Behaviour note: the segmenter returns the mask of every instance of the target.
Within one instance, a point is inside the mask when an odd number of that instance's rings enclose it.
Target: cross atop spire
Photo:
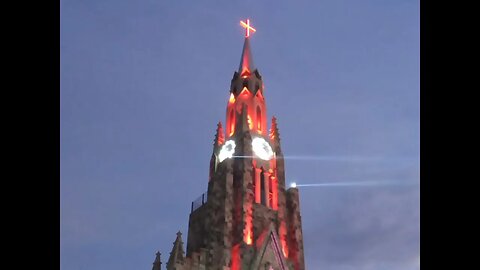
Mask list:
[[[249,37],[251,33],[256,32],[256,29],[250,26],[250,22],[249,19],[246,19],[246,22],[242,21],[240,21],[240,25],[246,29],[245,40],[240,64],[239,71],[240,76],[245,77],[243,76],[248,76],[254,72],[255,70],[249,42]]]
[[[250,31],[252,31],[252,33],[256,32],[256,29],[250,26],[250,22],[249,19],[246,19],[246,22],[242,21],[240,21],[240,25],[246,29],[246,33],[245,36],[247,39],[250,35]]]

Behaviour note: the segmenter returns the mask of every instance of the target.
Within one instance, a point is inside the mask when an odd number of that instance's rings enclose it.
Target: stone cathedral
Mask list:
[[[239,23],[246,29],[245,38],[239,68],[233,74],[227,106],[225,126],[218,122],[209,169],[208,191],[192,202],[186,248],[185,252],[181,233],[178,232],[166,265],[167,270],[305,270],[301,216],[300,214],[298,189],[294,187],[286,189],[285,182],[285,167],[276,118],[274,116],[268,129],[267,124],[267,114],[263,79],[253,61],[250,40],[251,33],[256,31],[248,21]],[[158,251],[151,270],[161,270],[163,266]]]

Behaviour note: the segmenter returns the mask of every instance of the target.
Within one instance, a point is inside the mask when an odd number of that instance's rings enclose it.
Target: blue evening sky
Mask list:
[[[186,246],[188,219],[191,201],[207,189],[208,168],[217,121],[224,121],[230,81],[239,64],[244,33],[238,22],[248,17],[257,30],[251,40],[254,62],[264,80],[268,117],[277,116],[286,167],[286,181],[304,184],[350,182],[352,186],[299,187],[307,269],[350,270],[419,270],[419,1],[401,0],[167,0],[61,0],[61,232],[60,245],[62,270],[150,270],[157,250],[162,253],[162,261],[166,262],[177,231],[181,229]],[[354,185],[366,181],[374,184]]]

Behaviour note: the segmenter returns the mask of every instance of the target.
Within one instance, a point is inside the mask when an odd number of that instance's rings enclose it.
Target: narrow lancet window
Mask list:
[[[261,110],[259,106],[257,106],[257,129],[260,133],[262,130],[262,119]]]
[[[230,112],[229,120],[230,126],[230,131],[229,135],[232,136],[234,132],[235,126],[235,119],[234,110],[233,108]]]

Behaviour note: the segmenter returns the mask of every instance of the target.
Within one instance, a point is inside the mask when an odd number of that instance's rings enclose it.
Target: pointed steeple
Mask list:
[[[167,270],[173,270],[177,264],[183,264],[185,260],[185,257],[183,247],[183,242],[181,237],[182,235],[180,231],[179,232],[178,230],[176,239],[173,245],[174,245],[171,252],[170,251],[170,256],[168,261],[167,264]]]
[[[249,39],[250,38],[246,37],[244,43],[241,59],[241,60],[239,68],[238,73],[242,76],[248,75],[254,73],[255,69],[255,67],[253,61],[252,53],[251,51]]]
[[[154,260],[152,270],[161,270],[161,263],[162,265],[160,257],[161,253],[157,251],[155,261]]]
[[[235,100],[245,87],[255,96],[258,90],[263,91],[263,86],[262,77],[254,64],[250,43],[250,39],[247,34],[245,38],[241,58],[240,64],[238,70],[234,72],[230,88],[230,92],[232,96],[231,100],[235,101]]]

